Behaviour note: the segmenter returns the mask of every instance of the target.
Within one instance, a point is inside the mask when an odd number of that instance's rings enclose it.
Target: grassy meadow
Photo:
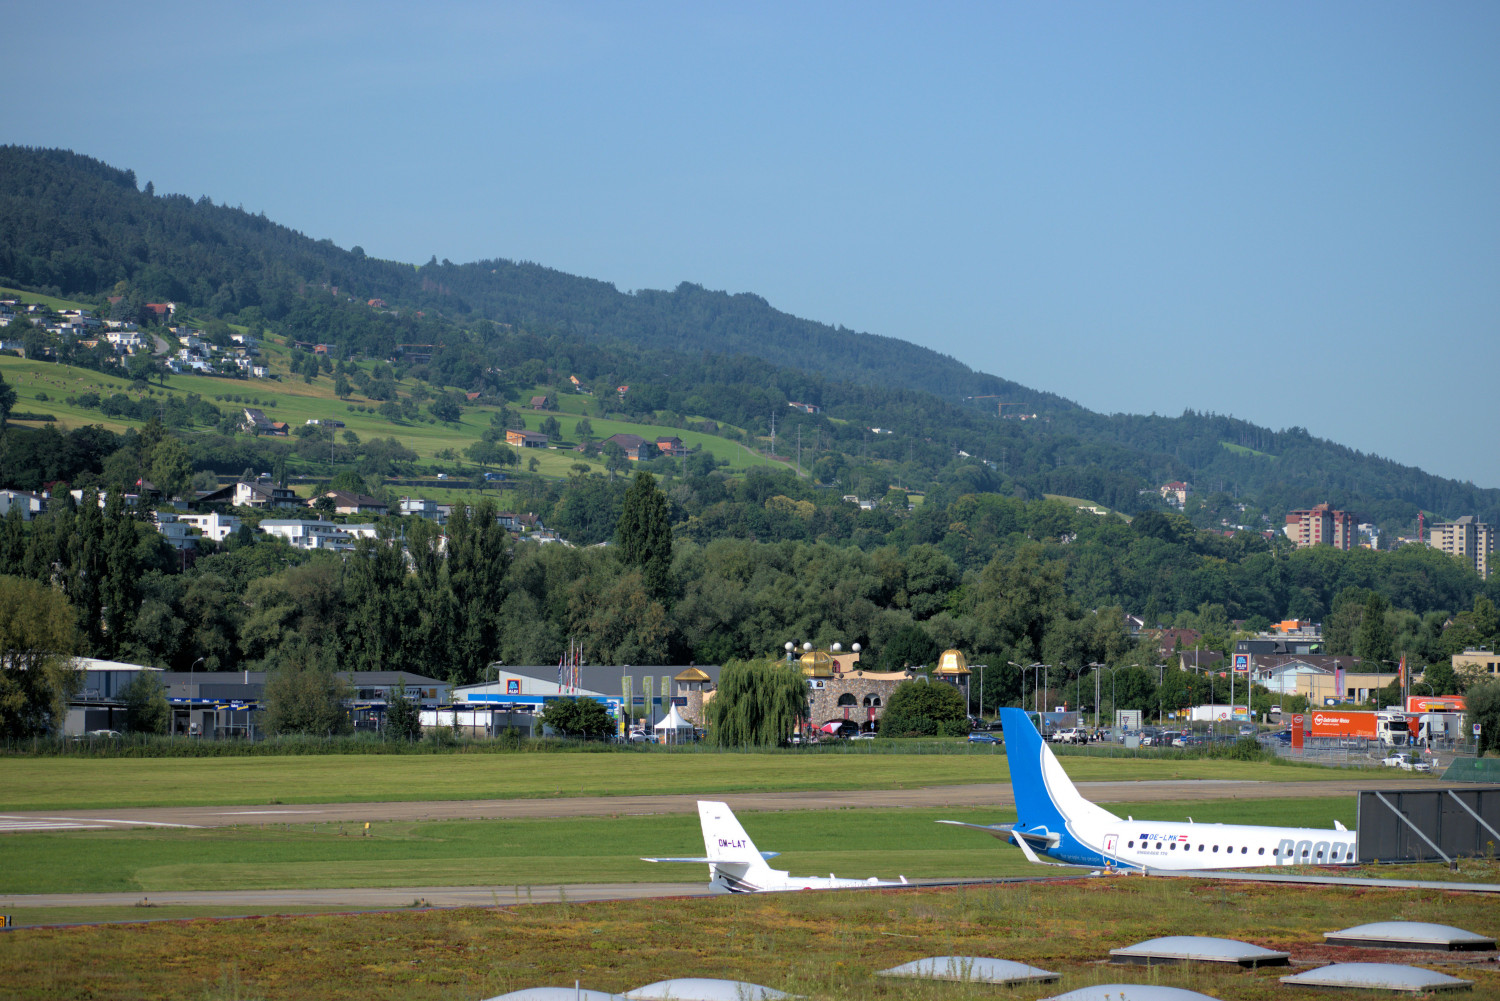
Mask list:
[[[1082,987],[1115,982],[1152,983],[1192,989],[1229,1001],[1286,998],[1285,968],[1225,969],[1202,965],[1144,967],[1104,965],[1109,949],[1164,935],[1195,934],[1240,939],[1291,953],[1295,963],[1314,966],[1341,960],[1416,962],[1476,981],[1474,997],[1500,995],[1500,972],[1492,963],[1466,964],[1464,955],[1391,953],[1326,946],[1322,932],[1372,921],[1402,919],[1450,924],[1492,936],[1500,932],[1500,912],[1489,898],[1427,891],[1351,891],[1341,888],[1281,887],[1157,878],[1119,877],[935,889],[786,894],[313,916],[295,916],[15,930],[0,936],[0,981],[8,998],[181,999],[301,998],[417,1001],[485,998],[525,987],[573,985],[618,993],[676,975],[743,979],[824,1001],[950,1001],[1051,996]],[[877,979],[875,971],[931,955],[994,956],[1061,973],[1059,984],[1013,988]]]
[[[411,755],[329,755],[211,758],[6,757],[0,810],[116,809],[133,807],[534,798],[696,793],[719,795],[737,792],[896,789],[1009,781],[1006,756],[991,750],[962,754],[889,754],[871,748],[870,753],[717,753],[710,751],[639,753],[542,753]],[[1102,758],[1062,755],[1067,773],[1077,781],[1116,781],[1194,779],[1296,782],[1347,779],[1347,770],[1215,759]]]
[[[0,894],[141,892],[343,887],[518,885],[617,882],[696,882],[707,877],[705,865],[643,863],[641,856],[693,856],[704,851],[699,823],[694,813],[545,819],[372,822],[368,833],[361,824],[249,823],[225,828],[35,832],[4,835],[6,867],[0,869]],[[982,833],[938,824],[942,818],[984,824],[1015,821],[1015,810],[983,808],[738,812],[757,848],[782,853],[772,864],[799,875],[835,873],[855,877],[949,879],[1036,875],[1040,872],[1016,849]],[[1354,826],[1355,798],[1113,804],[1116,814],[1170,820],[1192,817],[1199,823],[1289,824],[1328,827],[1336,820]]]
[[[139,422],[108,418],[98,410],[68,404],[65,400],[85,393],[143,395],[198,394],[229,413],[251,405],[295,427],[314,417],[339,419],[362,439],[392,436],[417,453],[421,462],[451,474],[476,474],[484,471],[462,457],[463,450],[480,439],[497,408],[486,406],[465,407],[460,422],[443,424],[424,412],[416,420],[389,420],[374,412],[379,403],[356,393],[344,401],[335,396],[333,376],[323,374],[309,383],[290,372],[291,348],[277,338],[267,337],[261,344],[262,359],[278,378],[245,380],[198,375],[171,375],[162,383],[154,381],[143,391],[128,378],[67,366],[0,355],[0,372],[17,392],[16,412],[52,414],[63,429],[95,424],[119,432]],[[604,467],[601,458],[590,459],[572,450],[579,419],[589,417],[596,441],[616,433],[635,433],[647,438],[676,435],[689,447],[705,451],[736,469],[763,466],[781,468],[788,465],[722,437],[663,425],[633,423],[600,415],[600,407],[591,395],[563,395],[556,410],[542,412],[521,410],[527,430],[536,431],[549,416],[558,418],[564,447],[520,450],[523,470],[535,458],[540,476],[564,477],[579,461],[600,472]],[[83,304],[0,288],[0,294],[43,303],[54,309],[89,307]],[[552,392],[551,387],[539,386],[519,392],[519,401]],[[416,387],[414,379],[396,383],[403,394]],[[437,458],[449,449],[460,457],[454,461]],[[202,325],[190,317],[182,317],[180,325]],[[296,459],[291,463],[294,473],[304,471]]]

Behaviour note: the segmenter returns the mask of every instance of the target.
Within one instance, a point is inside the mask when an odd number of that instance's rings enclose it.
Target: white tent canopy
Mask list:
[[[694,731],[693,724],[679,714],[676,705],[672,705],[668,714],[653,727],[661,743],[670,743],[691,742]]]

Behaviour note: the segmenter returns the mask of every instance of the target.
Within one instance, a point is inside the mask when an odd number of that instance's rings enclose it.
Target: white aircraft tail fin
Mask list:
[[[754,868],[766,868],[765,856],[758,850],[726,803],[713,801],[699,801],[698,806],[707,859],[713,863],[745,865]]]

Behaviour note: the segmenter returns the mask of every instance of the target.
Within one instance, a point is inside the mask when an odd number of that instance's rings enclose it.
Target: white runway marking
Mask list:
[[[25,817],[10,815],[0,815],[0,832],[17,832],[43,830],[82,829],[107,829],[114,826],[167,827],[176,828],[199,829],[201,825],[103,818],[44,817]]]
[[[303,814],[316,814],[325,812],[321,810],[312,809],[308,810],[259,810],[225,811],[220,813],[221,816],[264,815]]]

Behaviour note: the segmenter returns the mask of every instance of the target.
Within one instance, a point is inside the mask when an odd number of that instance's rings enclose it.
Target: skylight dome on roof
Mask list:
[[[1281,977],[1279,982],[1298,986],[1329,987],[1414,992],[1461,990],[1472,988],[1472,982],[1421,968],[1396,964],[1367,963],[1336,964],[1297,974]]]
[[[780,1001],[794,996],[768,987],[741,981],[707,978],[678,978],[652,983],[628,992],[623,996],[634,1001]]]
[[[534,987],[519,990],[487,999],[487,1001],[620,1001],[620,996],[611,993],[573,987]]]
[[[1146,984],[1114,983],[1080,988],[1042,1001],[1218,1001],[1212,996],[1180,988]]]
[[[899,966],[877,972],[878,976],[902,978],[927,979],[1011,985],[1034,982],[1051,982],[1059,979],[1059,974],[1008,960],[982,957],[956,956],[939,956],[915,960]]]
[[[1269,965],[1287,965],[1291,954],[1284,952],[1278,952],[1240,941],[1219,938],[1192,936],[1168,936],[1141,942],[1131,946],[1110,950],[1111,957],[1116,962],[1150,965],[1181,962],[1202,962],[1231,963],[1246,967]]]
[[[1324,934],[1329,944],[1383,948],[1426,949],[1442,951],[1483,951],[1496,949],[1496,939],[1453,927],[1432,923],[1401,921],[1391,921],[1366,924]]]

